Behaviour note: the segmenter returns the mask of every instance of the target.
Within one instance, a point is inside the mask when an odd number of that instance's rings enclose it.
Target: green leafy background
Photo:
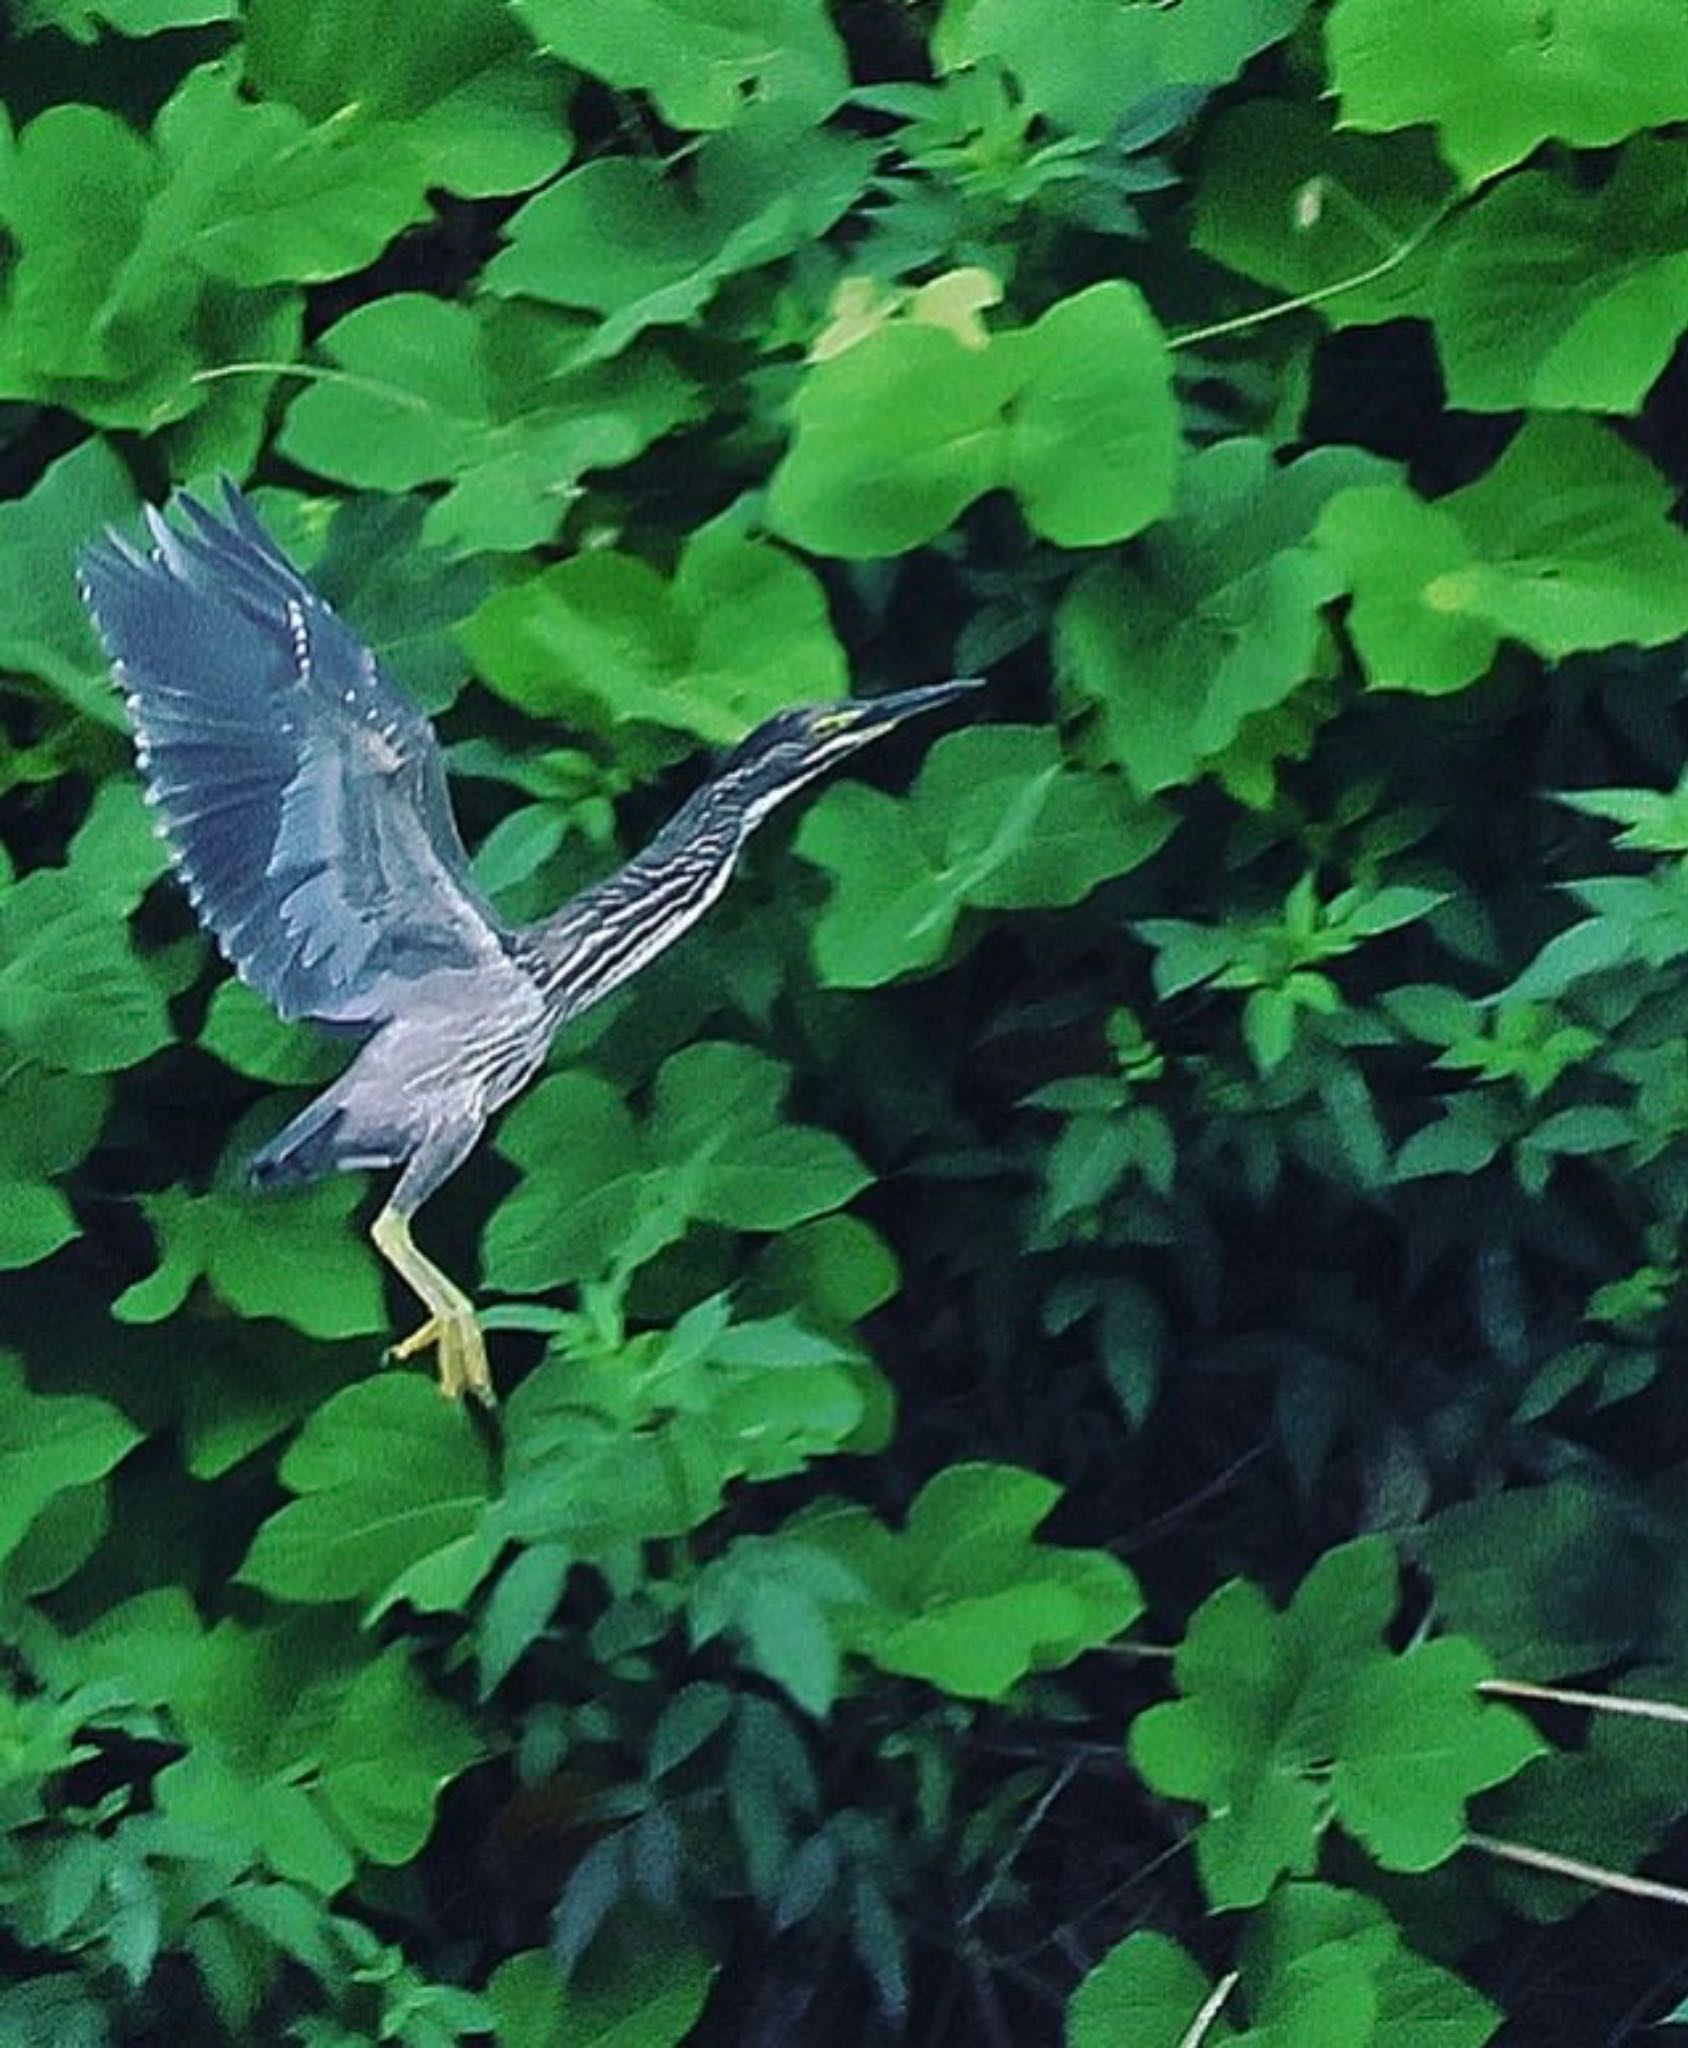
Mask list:
[[[1685,2022],[1688,1067],[1688,547],[1677,505],[1688,476],[1688,12],[1664,0],[12,0],[0,37],[0,2040],[60,2048],[150,2044],[1037,2044],[1129,2048],[1582,2048]],[[984,672],[967,719],[897,739],[768,828],[710,924],[586,1020],[423,1221],[423,1238],[487,1303],[501,1406],[467,1416],[382,1355],[395,1318],[357,1179],[261,1201],[240,1164],[342,1056],[229,981],[166,874],[71,566],[100,527],[224,473],[440,724],[480,878],[512,917],[544,911],[643,841],[722,749],[782,705]]]

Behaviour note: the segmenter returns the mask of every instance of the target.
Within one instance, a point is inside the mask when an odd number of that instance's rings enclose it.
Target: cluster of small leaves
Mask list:
[[[1682,1239],[1688,1227],[1688,539],[1682,534],[1688,22],[1679,0],[438,0],[17,0],[0,26],[0,1243],[9,1309],[0,1379],[0,2039],[105,2048],[178,2036],[262,2045],[1023,2041],[1555,2048],[1683,2017],[1676,1948],[1636,1911],[1587,1912],[1591,1869],[1680,1887],[1688,1649]],[[357,1180],[260,1200],[241,1161],[345,1057],[230,981],[167,879],[71,565],[94,532],[223,471],[441,727],[480,881],[512,918],[541,914],[644,837],[717,749],[787,704],[988,671],[970,723],[889,746],[767,830],[707,928],[585,1020],[421,1226],[489,1307],[501,1407],[477,1423],[380,1358],[391,1315]],[[1570,1682],[1656,1708],[1538,1732],[1494,1687]]]

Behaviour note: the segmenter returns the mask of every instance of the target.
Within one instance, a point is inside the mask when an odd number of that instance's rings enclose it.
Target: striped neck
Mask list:
[[[647,966],[698,922],[726,888],[742,846],[766,810],[730,787],[710,783],[695,793],[644,850],[602,881],[583,890],[554,915],[521,933],[522,950],[533,966],[554,1028],[594,1005]]]

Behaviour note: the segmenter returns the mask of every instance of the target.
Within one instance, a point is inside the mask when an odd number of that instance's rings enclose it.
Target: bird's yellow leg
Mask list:
[[[375,1220],[370,1233],[373,1244],[428,1308],[429,1318],[414,1334],[393,1347],[393,1356],[404,1360],[431,1346],[437,1347],[437,1366],[441,1393],[454,1400],[470,1392],[488,1404],[494,1399],[485,1341],[470,1299],[417,1248],[411,1236],[408,1216],[388,1205]]]

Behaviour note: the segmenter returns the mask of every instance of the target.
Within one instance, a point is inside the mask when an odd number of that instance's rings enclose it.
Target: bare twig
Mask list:
[[[1466,1844],[1500,1860],[1598,1888],[1688,1908],[1688,1889],[1526,1845],[1470,1832],[1465,1838]]]
[[[1222,2008],[1238,1981],[1240,1973],[1234,1969],[1221,1979],[1195,2016],[1179,2043],[1177,2048],[1198,2048],[1219,2016]]]
[[[1576,1689],[1551,1687],[1528,1682],[1498,1678],[1479,1681],[1478,1690],[1485,1695],[1537,1701],[1688,1726],[1688,1705],[1676,1702],[1613,1694],[1600,1694]]]

